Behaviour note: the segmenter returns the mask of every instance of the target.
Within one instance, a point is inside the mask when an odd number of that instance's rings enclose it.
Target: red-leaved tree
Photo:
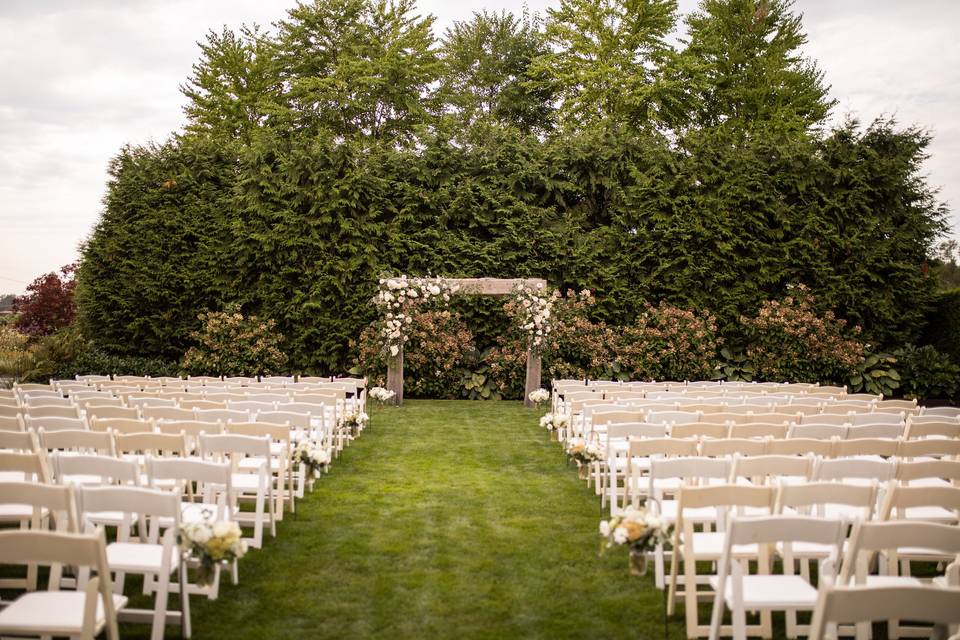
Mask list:
[[[73,277],[78,264],[74,263],[62,267],[59,275],[52,272],[36,278],[27,288],[27,293],[14,299],[13,310],[18,316],[15,325],[19,331],[32,337],[48,335],[72,323],[76,312],[74,297],[75,281]]]

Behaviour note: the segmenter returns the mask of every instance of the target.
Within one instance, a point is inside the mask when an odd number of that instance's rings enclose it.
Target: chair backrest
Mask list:
[[[814,456],[767,455],[745,456],[736,455],[733,459],[730,478],[732,483],[738,478],[750,479],[756,484],[767,484],[771,479],[782,478],[801,478],[805,480],[809,479],[813,472],[815,460]]]
[[[80,414],[77,406],[70,404],[65,406],[54,406],[50,405],[34,406],[26,405],[26,416],[36,418],[78,418]]]
[[[148,420],[120,418],[105,418],[91,420],[91,430],[98,431],[112,431],[115,433],[136,433],[151,432],[155,429],[152,421]]]
[[[142,524],[149,517],[149,525],[146,531],[140,531],[147,543],[156,544],[160,537],[160,518],[167,519],[166,526],[172,525],[172,531],[169,531],[170,543],[174,540],[174,534],[179,528],[181,510],[180,506],[181,500],[179,493],[150,488],[115,486],[81,486],[78,490],[78,501],[82,519],[87,513],[108,512],[119,512],[127,516],[135,516]]]
[[[740,454],[752,456],[759,456],[764,454],[766,450],[766,440],[760,439],[724,438],[718,439],[705,438],[700,441],[700,455],[707,457],[732,456],[735,454]]]
[[[276,410],[276,402],[246,401],[230,401],[226,404],[229,410],[240,411],[245,411],[252,414],[257,412],[266,411],[272,411]]]
[[[870,586],[834,587],[823,590],[819,597],[810,628],[809,640],[825,640],[830,624],[867,622],[894,619],[906,619],[937,624],[944,626],[960,622],[960,588],[941,588],[923,585],[906,586]]]
[[[29,394],[24,394],[22,398],[23,405],[30,411],[46,407],[72,407],[75,403],[69,398],[64,397],[58,392],[43,392],[43,395]]]
[[[40,452],[33,453],[0,451],[0,472],[23,474],[24,480],[28,481],[32,480],[38,482],[50,482],[50,474],[44,458]]]
[[[897,424],[868,424],[852,425],[848,426],[845,436],[846,439],[881,438],[895,439],[903,436],[905,427],[901,422]]]
[[[914,462],[902,461],[898,463],[896,477],[900,482],[905,483],[920,479],[945,479],[956,485],[960,478],[960,461],[954,460],[924,460]]]
[[[838,458],[836,459],[819,459],[814,474],[814,479],[818,481],[841,481],[857,479],[875,480],[879,482],[886,482],[894,477],[896,466],[894,461],[877,460],[864,458]]]
[[[229,421],[238,422],[250,422],[250,412],[238,410],[222,410],[194,409],[194,420],[205,422],[214,422],[219,421],[225,423]]]
[[[782,513],[787,507],[803,513],[824,517],[827,505],[841,505],[864,509],[859,517],[866,521],[872,518],[876,503],[878,488],[878,483],[862,485],[827,482],[813,482],[804,484],[780,483],[777,489],[775,508],[776,513]]]
[[[722,508],[743,508],[747,507],[773,509],[774,504],[775,492],[772,487],[762,486],[746,486],[725,484],[723,485],[697,486],[684,486],[680,488],[678,497],[677,522],[677,530],[681,529],[683,514],[684,509],[693,508],[717,507]]]
[[[802,414],[798,412],[791,413],[778,411],[768,412],[753,412],[747,415],[749,424],[757,423],[766,424],[787,424],[793,421],[798,421],[802,419]]]
[[[249,436],[258,438],[267,437],[273,441],[283,443],[289,446],[291,439],[291,432],[290,427],[285,424],[274,424],[263,422],[249,422],[245,423],[227,423],[223,432],[226,434]]]
[[[795,423],[790,425],[787,438],[803,438],[827,440],[834,438],[845,438],[847,428],[845,425],[815,424],[805,423],[799,424]]]
[[[729,427],[726,425],[703,423],[689,423],[685,424],[672,424],[670,431],[671,438],[726,438],[729,433]]]
[[[892,413],[883,412],[879,413],[856,413],[851,416],[851,425],[868,425],[866,424],[877,425],[883,424],[890,425],[903,425],[905,421],[902,413]]]
[[[775,515],[754,517],[733,517],[729,520],[725,544],[727,555],[733,545],[764,544],[780,542],[806,542],[832,546],[838,554],[846,533],[846,525],[842,520],[816,517]]]
[[[22,431],[8,431],[0,430],[0,451],[4,450],[18,452],[36,453],[38,449],[38,443],[34,432]]]
[[[684,411],[650,411],[647,416],[647,421],[652,422],[667,422],[676,425],[686,425],[699,422],[700,416],[700,412]]]
[[[21,417],[24,412],[23,408],[17,405],[0,404],[0,417],[5,418],[14,418]]]
[[[182,421],[173,421],[161,420],[156,423],[158,432],[164,434],[177,434],[184,433],[188,436],[195,437],[201,433],[214,434],[218,434],[222,433],[223,427],[222,423],[215,421],[198,421],[194,420]]]
[[[91,421],[95,418],[104,419],[114,418],[137,419],[140,417],[139,409],[135,407],[97,405],[90,404],[86,408],[87,419]]]
[[[0,481],[0,505],[19,505],[32,507],[34,511],[31,526],[35,528],[40,526],[43,509],[55,514],[58,529],[75,533],[79,531],[79,522],[77,514],[75,493],[73,487],[33,482]]]
[[[160,398],[152,395],[149,397],[128,397],[127,402],[128,406],[144,409],[148,407],[176,407],[177,403],[177,400],[173,398]]]
[[[636,438],[630,437],[628,441],[629,458],[637,458],[657,456],[698,456],[698,441],[694,439],[654,438]]]
[[[154,406],[145,406],[141,408],[141,414],[144,419],[161,420],[192,420],[194,416],[193,410],[184,408],[165,406],[160,407]]]
[[[787,422],[779,423],[765,423],[732,424],[730,428],[729,438],[775,438],[782,439],[786,438],[789,426]]]
[[[110,569],[106,559],[106,546],[105,535],[102,528],[88,534],[35,530],[22,530],[0,531],[0,564],[26,564],[61,565],[90,568],[96,575],[88,584],[86,590],[86,603],[83,608],[82,638],[94,638],[97,613],[102,612],[108,638],[119,638]],[[56,626],[47,630],[39,621],[31,630],[33,635],[58,635]],[[51,572],[51,577],[56,575],[58,579],[50,585],[52,589],[59,589],[59,572]],[[99,599],[98,606],[95,599]]]
[[[148,455],[145,460],[145,465],[149,482],[152,486],[156,481],[170,480],[215,485],[229,489],[232,482],[231,464],[227,463],[220,463],[192,458],[159,458]]]
[[[85,387],[84,390],[70,390],[69,397],[75,404],[79,404],[81,400],[89,402],[96,401],[110,403],[116,399],[110,390],[99,391]]]
[[[110,375],[98,375],[90,374],[82,375],[78,374],[74,377],[77,381],[81,381],[89,383],[108,382],[111,380]]]
[[[861,456],[873,456],[892,457],[897,455],[901,443],[895,439],[873,438],[858,438],[860,439],[835,440],[832,456],[837,458]]]
[[[960,521],[960,488],[941,486],[901,486],[894,482],[888,485],[879,518],[886,521],[905,517],[907,509],[925,507],[938,507],[953,514],[954,522]]]
[[[14,416],[4,416],[0,415],[0,431],[9,431],[13,432],[24,431],[26,427],[22,415],[18,414]]]
[[[304,429],[310,427],[311,417],[309,413],[301,413],[285,411],[266,411],[258,412],[255,416],[256,422],[264,422],[276,424],[287,424],[291,427]]]
[[[920,415],[923,416],[941,416],[956,419],[960,418],[960,407],[948,406],[942,407],[924,407]]]
[[[291,396],[287,393],[255,393],[251,392],[246,394],[246,402],[276,403],[289,402]]]
[[[905,437],[909,439],[937,437],[950,438],[960,438],[960,422],[953,421],[949,421],[940,416],[930,416],[926,419],[922,418],[912,419],[908,422]]]
[[[281,411],[299,413],[308,413],[315,417],[320,418],[324,417],[326,410],[335,410],[336,406],[334,401],[328,399],[326,403],[304,402],[296,402],[277,404],[277,410]]]
[[[252,436],[231,434],[215,435],[201,434],[199,438],[201,454],[204,458],[213,457],[229,456],[233,454],[242,454],[248,456],[270,457],[270,438],[266,436]]]
[[[844,425],[850,423],[851,419],[851,414],[847,411],[830,413],[828,410],[837,409],[834,407],[824,407],[820,414],[803,414],[802,424],[837,425]]]
[[[624,439],[630,437],[653,438],[663,438],[667,436],[667,425],[663,424],[654,424],[641,422],[639,423],[629,423],[609,424],[607,427],[607,432],[608,444],[611,440]]]
[[[36,430],[42,428],[48,431],[61,430],[84,430],[88,429],[88,425],[85,419],[75,417],[71,418],[67,417],[51,417],[39,418],[28,416],[24,419],[26,428]]]
[[[41,428],[37,433],[40,445],[44,450],[59,450],[90,453],[111,456],[115,455],[114,443],[111,434],[107,433],[85,430],[69,430],[47,431]]]
[[[641,409],[637,409],[612,405],[611,408],[606,408],[600,411],[590,411],[587,416],[594,425],[598,425],[645,422],[645,412]]]
[[[123,484],[138,485],[140,481],[140,475],[137,461],[107,456],[93,455],[64,455],[54,452],[51,456],[54,477],[59,484],[75,483],[80,484],[111,484],[116,483]]]
[[[130,453],[148,453],[160,457],[165,454],[172,455],[186,456],[189,451],[184,433],[171,434],[167,433],[135,433],[131,434],[117,434],[114,440],[117,454]]]
[[[191,397],[189,398],[181,398],[179,405],[181,409],[226,409],[228,403],[211,400]]]
[[[924,439],[907,440],[901,441],[898,452],[898,456],[902,459],[909,459],[917,457],[960,457],[960,439],[932,438],[922,438]]]
[[[657,479],[677,478],[687,481],[695,481],[709,479],[721,480],[725,481],[729,476],[731,464],[730,460],[721,458],[704,458],[696,456],[693,457],[683,457],[665,458],[651,457],[650,462],[650,468],[651,496]]]
[[[833,445],[833,440],[827,439],[799,438],[793,438],[789,439],[776,439],[768,440],[767,445],[767,454],[774,455],[803,455],[812,454],[826,457],[832,455]]]

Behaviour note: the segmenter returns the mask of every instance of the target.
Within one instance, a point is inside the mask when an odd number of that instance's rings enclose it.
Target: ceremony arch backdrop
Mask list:
[[[546,280],[537,278],[518,278],[512,279],[490,278],[435,278],[434,281],[451,289],[458,295],[508,296],[513,294],[520,285],[540,289],[546,289]],[[402,404],[403,398],[404,375],[403,368],[404,355],[402,345],[397,354],[388,358],[387,387],[395,393],[393,402],[398,405]],[[541,377],[541,355],[528,347],[526,366],[524,404],[531,407],[530,392],[540,387]]]

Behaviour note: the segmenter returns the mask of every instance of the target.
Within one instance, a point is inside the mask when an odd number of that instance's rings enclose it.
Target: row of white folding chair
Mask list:
[[[768,487],[722,485],[707,487],[683,487],[679,490],[675,533],[673,540],[674,560],[671,564],[670,593],[668,599],[668,610],[672,611],[678,584],[678,558],[683,558],[688,638],[705,635],[706,629],[699,623],[696,610],[697,597],[696,584],[701,583],[696,574],[696,561],[710,560],[715,561],[723,557],[718,543],[733,544],[732,550],[739,560],[758,557],[763,550],[756,540],[731,540],[721,533],[694,533],[694,525],[704,522],[704,510],[721,514],[712,520],[723,528],[725,519],[722,514],[727,510],[740,515],[766,515],[775,502],[774,512],[783,513],[794,501],[782,497],[785,492],[803,495],[820,493],[819,501],[844,505],[858,489],[845,485],[827,485],[780,485],[776,491],[777,499],[771,503],[772,490]],[[955,519],[960,506],[960,489],[952,488],[939,490],[940,494],[935,496],[924,488],[910,488],[892,487],[881,518],[888,519],[897,515],[891,505],[896,501],[900,506],[933,504],[951,507]],[[824,541],[812,541],[815,545],[803,554],[810,560],[824,558]],[[769,615],[761,618],[760,629],[753,630],[769,638]],[[788,636],[795,637],[796,629],[795,619],[788,613]],[[785,559],[784,565],[792,574],[794,558]],[[811,609],[809,591],[803,608]],[[852,506],[870,506],[862,501]],[[851,520],[837,518],[838,522],[846,523]],[[763,609],[747,605],[747,609]],[[720,621],[714,617],[714,625]],[[718,582],[711,581],[715,588]]]
[[[889,553],[911,545],[920,546],[947,558],[960,555],[960,529],[927,523],[884,522],[880,523],[858,522],[855,526],[844,554],[846,524],[843,520],[784,516],[753,518],[733,517],[726,533],[716,577],[710,579],[715,594],[709,636],[713,640],[723,635],[731,635],[737,640],[745,640],[747,635],[746,611],[787,611],[788,637],[796,637],[799,630],[796,621],[796,610],[815,611],[812,627],[802,631],[814,637],[821,637],[825,631],[826,597],[831,590],[862,584],[853,578],[851,566],[864,567],[867,559],[877,552]],[[783,574],[770,575],[769,558],[764,558],[766,575],[748,574],[739,558],[743,549],[755,546],[761,559],[771,547],[783,550]],[[820,547],[825,554],[820,563],[819,588],[814,588],[808,576],[795,576],[791,548]],[[890,619],[897,609],[914,619],[915,612],[929,610],[928,606],[914,604],[914,608],[882,608],[889,599],[877,592],[872,620]],[[942,590],[910,581],[884,582],[882,588],[916,589],[943,609]],[[948,601],[960,608],[960,592],[956,574],[960,564],[953,562],[942,584],[955,591]],[[960,611],[945,610],[921,615],[920,620],[948,623],[960,622]],[[836,611],[831,619],[835,622],[860,622],[866,618],[858,611]],[[723,629],[721,625],[724,608],[731,611],[733,629]],[[900,631],[894,617],[887,628],[889,637],[898,637]],[[856,636],[863,640],[869,637],[867,625],[859,624]],[[843,569],[834,583],[841,556]],[[867,578],[858,571],[857,577]]]

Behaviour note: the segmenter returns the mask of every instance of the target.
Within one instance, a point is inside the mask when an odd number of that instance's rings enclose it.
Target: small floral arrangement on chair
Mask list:
[[[645,506],[638,508],[628,506],[622,514],[601,522],[599,526],[600,535],[605,539],[600,551],[616,546],[628,546],[630,551],[629,563],[631,575],[645,575],[647,567],[647,553],[654,550],[658,544],[669,542],[671,530],[656,516],[650,513]]]
[[[364,428],[369,418],[365,412],[355,408],[345,409],[340,419],[339,427],[347,432],[351,439],[356,437],[360,431]]]
[[[381,405],[385,404],[395,396],[395,392],[380,386],[375,386],[367,394]]]
[[[330,464],[331,460],[330,452],[320,447],[316,442],[308,440],[301,440],[296,446],[294,450],[294,459],[307,467],[312,477],[319,477],[320,473]]]
[[[578,468],[578,473],[581,479],[587,479],[591,464],[602,459],[604,455],[604,450],[597,442],[585,442],[580,439],[575,439],[570,441],[566,449],[568,455],[577,462]]]
[[[538,406],[542,405],[547,402],[551,398],[551,394],[548,390],[541,388],[535,390],[530,392],[529,397],[530,401],[534,403]]]
[[[219,564],[226,565],[244,556],[247,551],[247,542],[241,539],[241,529],[237,523],[229,521],[210,522],[211,512],[204,511],[204,521],[183,524],[180,529],[179,544],[183,552],[191,554],[199,563],[197,574],[197,584],[202,587],[212,584],[215,566]]]

